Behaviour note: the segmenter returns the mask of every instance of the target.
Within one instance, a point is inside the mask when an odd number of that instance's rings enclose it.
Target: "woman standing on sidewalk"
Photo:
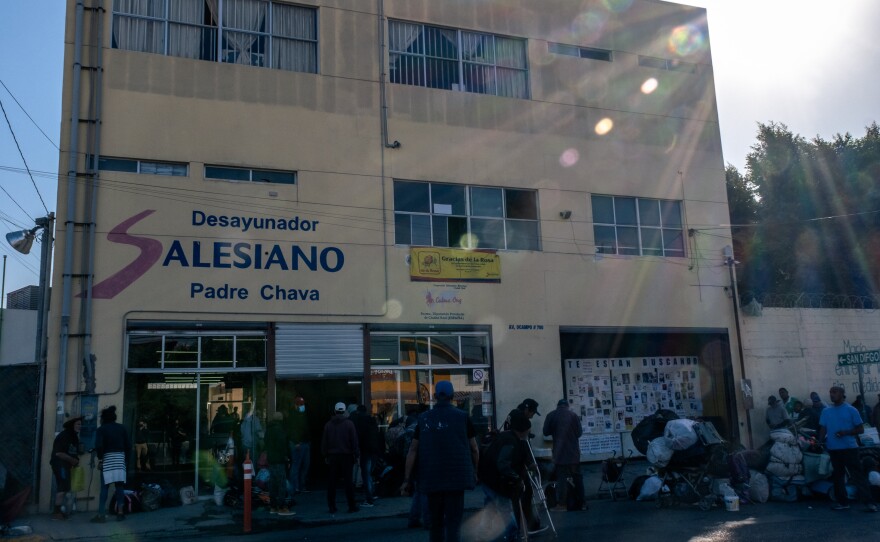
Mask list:
[[[125,520],[124,509],[125,502],[124,487],[126,480],[128,460],[131,446],[128,434],[124,426],[116,422],[117,417],[115,405],[103,409],[100,416],[101,424],[97,431],[95,447],[99,461],[98,465],[102,472],[102,486],[100,491],[98,513],[91,521],[97,523],[105,522],[106,504],[110,484],[115,484],[116,513],[117,521]]]
[[[66,421],[63,425],[64,430],[56,437],[53,443],[52,455],[50,463],[55,479],[57,492],[55,498],[52,519],[56,520],[67,519],[70,511],[62,508],[66,495],[71,489],[71,469],[79,464],[78,452],[79,446],[79,435],[83,418],[77,417]]]

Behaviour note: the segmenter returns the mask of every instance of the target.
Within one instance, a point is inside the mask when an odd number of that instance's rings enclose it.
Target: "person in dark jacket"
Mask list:
[[[365,405],[359,405],[353,420],[358,436],[360,455],[359,463],[365,496],[364,506],[369,507],[374,506],[373,502],[375,497],[372,476],[372,465],[374,457],[379,453],[379,429],[375,418],[368,413]]]
[[[275,412],[267,426],[265,436],[265,450],[269,464],[270,480],[269,484],[270,498],[270,513],[275,513],[281,515],[293,515],[286,505],[286,468],[289,458],[289,449],[287,433],[283,423],[283,413]]]
[[[99,460],[98,464],[102,474],[102,485],[99,496],[98,514],[90,521],[97,523],[105,522],[106,505],[110,484],[115,486],[116,513],[117,521],[125,520],[125,502],[124,487],[127,477],[127,467],[130,457],[131,445],[127,431],[124,426],[116,422],[117,416],[115,406],[110,406],[101,411],[100,418],[101,424],[96,432],[95,449]]]
[[[407,458],[404,481],[400,492],[407,496],[411,490],[411,479],[414,466],[418,463],[418,478],[421,490],[427,495],[430,518],[430,542],[459,542],[464,503],[464,491],[475,486],[479,454],[474,428],[466,412],[458,409],[451,403],[455,389],[450,381],[442,380],[435,385],[436,404],[433,409],[420,415]]]
[[[52,453],[50,463],[56,483],[56,490],[52,520],[68,519],[70,511],[64,511],[62,507],[66,495],[71,489],[71,468],[79,464],[79,434],[82,424],[83,417],[75,417],[63,423],[63,431],[58,434],[53,442]]]
[[[291,459],[291,466],[289,474],[289,481],[294,494],[307,491],[306,485],[310,463],[311,448],[310,443],[310,432],[305,400],[302,396],[297,396],[294,402],[294,407],[288,415],[287,422],[288,434]]]
[[[580,468],[580,454],[579,439],[582,434],[582,427],[578,416],[570,410],[568,402],[562,398],[558,403],[556,410],[547,415],[543,428],[543,436],[552,436],[553,440],[552,453],[552,459],[554,464],[557,483],[557,510],[564,510],[573,511],[582,509],[584,502],[584,489],[582,476]]]
[[[480,458],[478,472],[485,496],[486,514],[484,514],[483,531],[491,540],[497,538],[499,533],[503,532],[503,539],[509,541],[517,540],[520,518],[521,498],[529,486],[527,469],[534,465],[526,443],[532,425],[525,413],[517,410],[511,413],[508,419],[509,429],[499,434]],[[500,520],[503,524],[499,527],[495,520]]]
[[[348,505],[348,512],[353,513],[359,511],[354,495],[353,472],[354,461],[359,457],[359,448],[357,432],[352,421],[346,417],[346,405],[340,402],[335,405],[333,418],[325,425],[322,437],[322,444],[321,449],[328,467],[328,478],[327,501],[330,514],[336,513],[336,488],[337,480],[342,477]]]

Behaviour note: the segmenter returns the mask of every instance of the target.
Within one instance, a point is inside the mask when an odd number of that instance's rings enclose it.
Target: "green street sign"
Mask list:
[[[880,350],[872,350],[870,351],[838,354],[838,366],[850,366],[874,363],[880,363]]]

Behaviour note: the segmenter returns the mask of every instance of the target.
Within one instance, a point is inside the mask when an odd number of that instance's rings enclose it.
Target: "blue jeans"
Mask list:
[[[504,521],[504,526],[501,539],[509,541],[516,541],[518,533],[518,528],[512,500],[496,492],[483,483],[481,486],[485,495],[484,502],[487,523],[483,526],[486,532],[490,535],[492,540],[499,538],[497,534],[499,530],[495,523],[496,519]]]
[[[101,487],[99,495],[98,515],[106,515],[107,511],[106,507],[110,484],[105,484],[103,478],[103,472],[101,475]],[[116,513],[119,514],[124,512],[125,508],[124,483],[120,482],[115,482]]]
[[[310,446],[309,442],[302,442],[297,445],[290,441],[290,450],[292,459],[290,471],[288,478],[292,491],[297,492],[305,490],[310,463]]]
[[[370,454],[362,453],[359,458],[359,462],[365,495],[365,502],[372,503],[374,496],[372,474],[372,457]]]
[[[460,542],[460,534],[464,505],[464,490],[458,491],[443,491],[427,493],[427,497],[431,523],[430,530],[430,542]]]
[[[423,524],[425,527],[430,528],[430,519],[427,500],[427,495],[419,490],[419,486],[416,480],[414,484],[410,509],[409,514],[409,525],[415,525],[419,523]]]

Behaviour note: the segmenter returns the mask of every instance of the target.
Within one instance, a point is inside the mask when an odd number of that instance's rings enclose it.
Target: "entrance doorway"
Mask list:
[[[324,426],[334,414],[335,403],[342,402],[347,405],[363,403],[363,385],[361,376],[343,378],[279,380],[276,383],[276,410],[282,412],[287,416],[293,408],[295,398],[299,396],[304,397],[309,430],[311,447],[310,467],[308,477],[308,489],[317,489],[326,487],[327,471],[321,452],[321,443]]]

